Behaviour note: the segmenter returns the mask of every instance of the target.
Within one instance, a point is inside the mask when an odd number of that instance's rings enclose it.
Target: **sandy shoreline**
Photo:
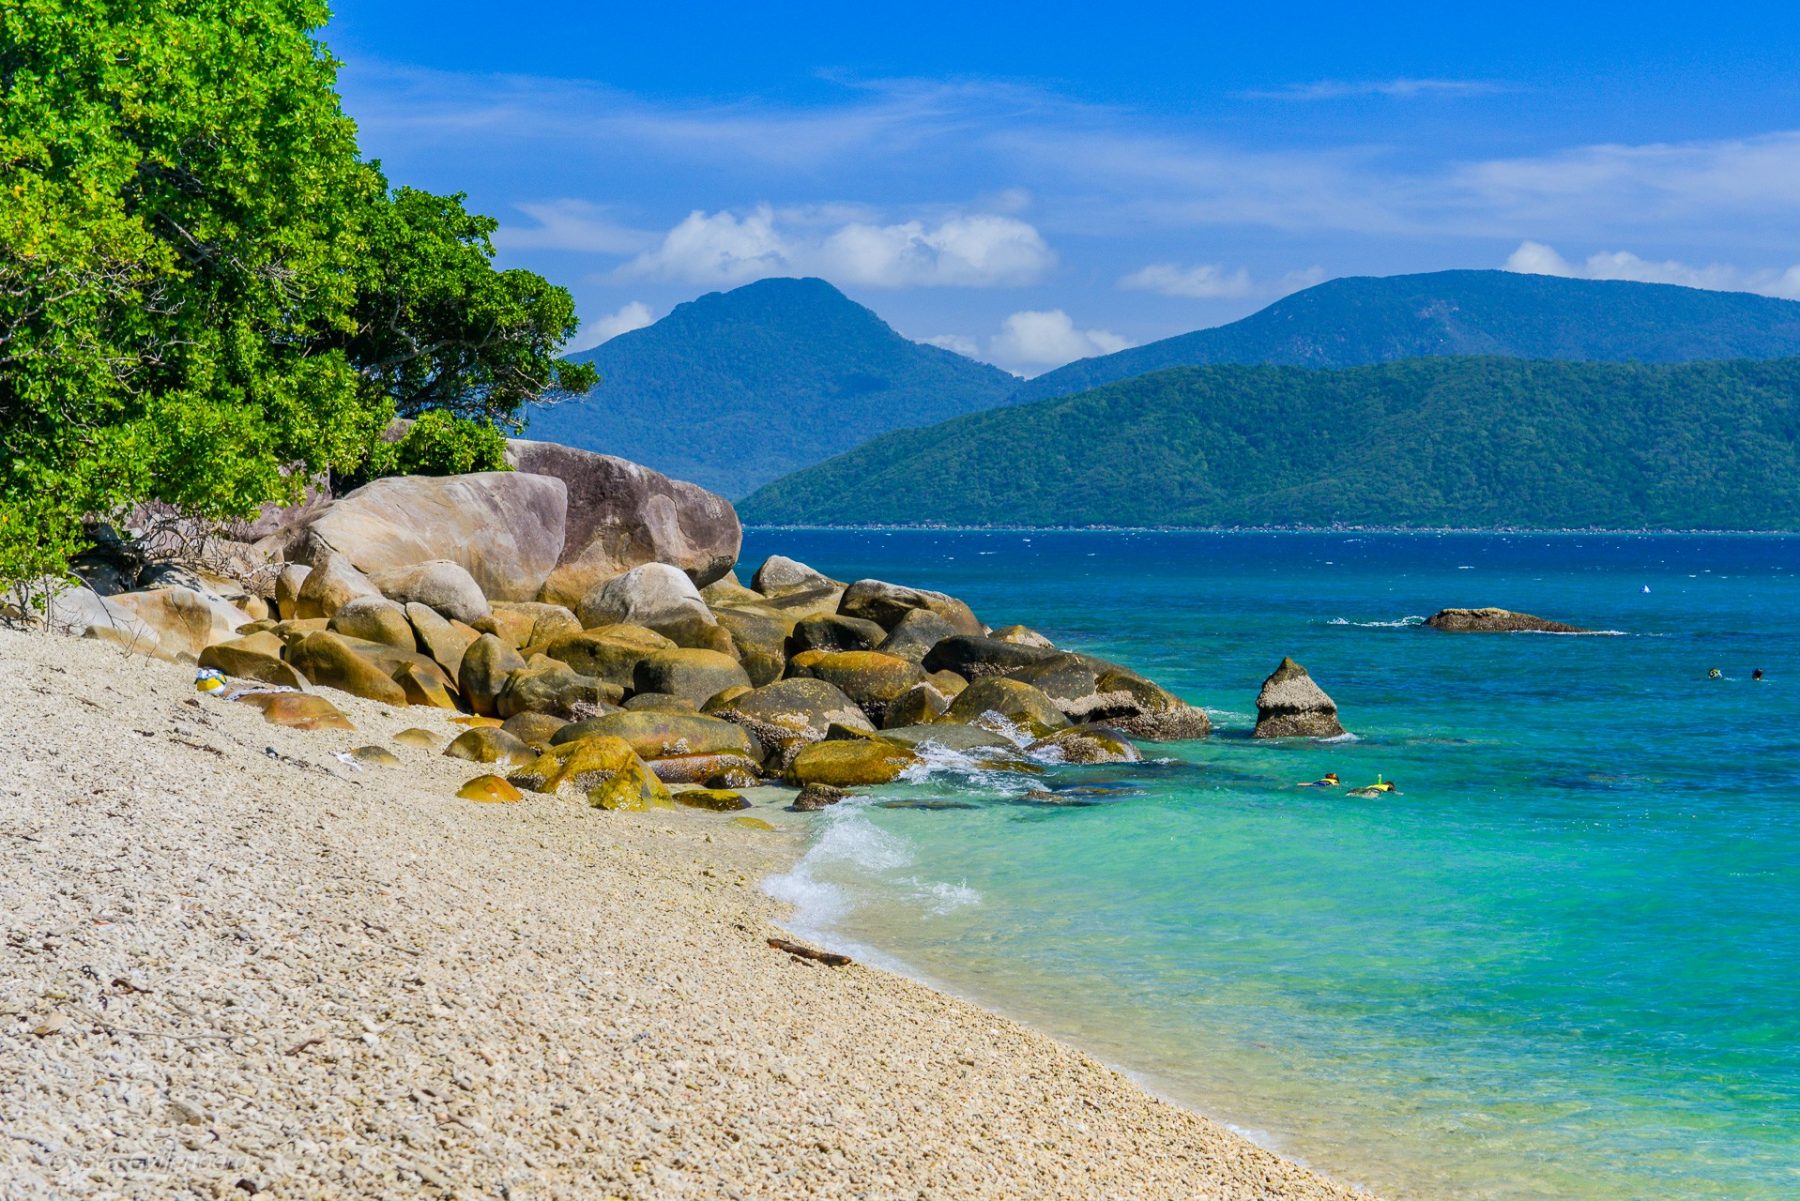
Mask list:
[[[356,734],[295,732],[267,725],[252,708],[194,695],[188,668],[126,657],[110,645],[0,632],[0,839],[5,941],[0,951],[0,1194],[8,1197],[353,1197],[1334,1198],[1362,1196],[1291,1164],[1034,1031],[883,970],[814,966],[767,947],[783,915],[756,883],[797,856],[802,817],[768,833],[707,813],[613,815],[542,797],[491,807],[453,797],[473,766],[390,741],[404,727],[455,732],[442,715],[331,695],[359,726]],[[403,767],[355,769],[334,756],[364,743],[391,747]]]

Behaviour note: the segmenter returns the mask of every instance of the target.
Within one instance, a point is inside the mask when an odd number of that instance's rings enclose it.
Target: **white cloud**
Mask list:
[[[576,199],[561,199],[540,203],[522,203],[515,206],[536,224],[524,228],[504,223],[495,235],[496,246],[504,250],[544,249],[621,255],[636,253],[650,242],[654,236],[613,221],[604,207]]]
[[[1029,374],[1093,355],[1110,353],[1127,348],[1133,344],[1121,336],[1102,329],[1079,329],[1064,310],[1014,312],[1004,320],[1001,332],[988,341],[989,358],[1003,365]]]
[[[622,277],[657,279],[707,285],[733,285],[775,275],[819,275],[843,285],[891,288],[922,286],[986,287],[1024,285],[1038,280],[1056,259],[1036,229],[1015,217],[983,213],[950,215],[932,226],[918,220],[883,225],[856,219],[829,229],[812,211],[788,212],[761,205],[746,214],[693,212],[653,246],[619,269]]]
[[[648,306],[633,300],[614,312],[583,322],[577,335],[565,348],[570,352],[591,349],[621,334],[649,326],[654,320]]]
[[[1165,296],[1206,299],[1249,296],[1253,289],[1250,273],[1243,267],[1232,270],[1218,264],[1203,264],[1187,267],[1165,262],[1151,264],[1120,279],[1117,286],[1122,289],[1154,292]]]
[[[951,334],[944,334],[921,339],[925,344],[935,346],[969,358],[980,359],[980,346],[976,339],[961,335]]]
[[[1590,255],[1582,264],[1573,264],[1545,243],[1526,240],[1503,263],[1503,269],[1514,272],[1576,278],[1614,280],[1672,284],[1708,290],[1748,292],[1800,300],[1800,264],[1785,269],[1767,268],[1746,271],[1732,265],[1719,263],[1697,266],[1675,260],[1651,261],[1627,251],[1604,251]]]
[[[1402,77],[1389,80],[1363,81],[1325,80],[1273,89],[1239,92],[1238,98],[1308,101],[1369,97],[1378,97],[1407,99],[1423,96],[1482,96],[1513,90],[1506,85],[1491,81]]]

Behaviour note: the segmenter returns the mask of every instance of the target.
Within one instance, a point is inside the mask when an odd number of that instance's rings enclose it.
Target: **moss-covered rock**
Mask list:
[[[909,689],[887,707],[884,717],[884,726],[902,727],[932,722],[948,710],[951,701],[929,681],[922,681]]]
[[[540,752],[503,728],[483,727],[468,730],[456,737],[441,753],[446,756],[480,764],[503,764],[507,766],[522,766],[535,760]]]
[[[522,650],[539,648],[559,638],[581,633],[583,627],[572,611],[564,606],[546,603],[498,601],[492,604],[493,617],[496,623],[503,623],[508,633],[518,640],[514,644]]]
[[[872,723],[880,726],[889,705],[924,678],[924,673],[918,665],[896,657],[872,651],[847,651],[831,653],[810,662],[796,673],[833,684],[860,707]]]
[[[712,754],[675,756],[649,760],[650,768],[667,784],[700,784],[710,788],[751,788],[761,780],[761,773],[758,762],[744,755]]]
[[[751,808],[751,802],[737,792],[727,789],[687,789],[673,793],[673,799],[677,805],[717,812],[731,812]]]
[[[813,783],[802,787],[792,803],[791,809],[801,812],[814,812],[842,802],[852,795],[848,789],[822,784]]]
[[[956,635],[939,641],[923,657],[923,666],[930,671],[949,670],[971,681],[990,676],[1003,676],[1056,656],[1054,650],[983,636]]]
[[[719,623],[731,636],[737,656],[752,686],[760,686],[781,678],[785,670],[788,638],[795,625],[794,618],[778,610],[759,605],[719,606],[713,610]]]
[[[413,727],[399,731],[393,737],[393,742],[397,745],[426,750],[436,750],[443,740],[441,736],[429,730],[417,727]]]
[[[957,636],[957,628],[940,615],[927,609],[915,609],[905,614],[876,648],[885,653],[914,662],[922,662],[933,648],[945,640]]]
[[[1014,751],[1018,748],[1013,741],[995,732],[979,726],[940,721],[933,723],[890,728],[881,732],[881,738],[915,749],[927,743],[958,752],[987,751]]]
[[[911,588],[866,578],[851,584],[845,592],[838,610],[844,615],[872,620],[891,631],[910,611],[921,609],[932,611],[947,620],[958,633],[976,635],[983,633],[984,627],[965,603],[943,593]]]
[[[570,723],[568,719],[555,714],[527,711],[512,715],[504,721],[501,728],[535,750],[541,751],[549,745],[554,735]]]
[[[824,738],[834,722],[872,732],[874,728],[860,708],[839,689],[826,681],[803,677],[778,681],[747,692],[714,709],[715,715],[744,728],[766,749],[768,767],[776,772],[784,769],[801,747]]]
[[[379,702],[399,706],[406,705],[409,701],[403,688],[375,663],[360,654],[342,637],[327,630],[308,635],[289,652],[289,663],[315,685],[336,689]]]
[[[638,664],[634,678],[635,690],[639,692],[666,693],[688,699],[697,708],[719,692],[729,687],[749,685],[750,681],[744,669],[735,659],[715,651],[678,647],[655,653]]]
[[[954,699],[942,720],[967,724],[993,725],[1003,723],[1040,739],[1071,724],[1050,698],[1037,688],[1023,682],[1002,677],[988,677],[975,681]]]
[[[788,783],[797,785],[824,784],[847,788],[890,783],[903,772],[921,761],[912,750],[897,743],[878,738],[864,738],[846,741],[822,741],[813,743],[799,750],[782,776]]]
[[[405,662],[393,667],[390,676],[402,688],[407,704],[453,710],[457,708],[448,678],[434,662],[426,663]]]
[[[551,739],[551,745],[560,745],[590,737],[612,737],[622,739],[641,757],[649,760],[688,755],[730,754],[748,758],[756,754],[756,746],[747,731],[731,722],[708,716],[643,712],[623,712],[574,723],[557,732]]]
[[[410,651],[415,649],[416,641],[414,630],[403,606],[385,597],[377,595],[352,598],[329,617],[328,629],[343,635]]]
[[[668,789],[624,740],[615,737],[595,736],[555,745],[528,765],[509,774],[508,781],[519,788],[583,801],[597,809],[634,811],[673,807]]]
[[[1076,764],[1095,764],[1139,762],[1143,757],[1134,744],[1117,730],[1101,725],[1086,724],[1070,727],[1033,742],[1027,749],[1029,753],[1048,760]]]
[[[628,689],[632,688],[638,664],[657,652],[674,648],[676,643],[646,627],[618,624],[590,629],[554,638],[540,648],[542,653],[567,664],[581,674],[593,676]]]
[[[517,650],[492,633],[482,635],[469,645],[459,666],[458,683],[464,700],[476,715],[493,716],[497,711],[497,703],[512,673],[526,668],[526,662]]]
[[[808,617],[793,624],[786,646],[787,655],[792,656],[808,651],[836,652],[850,650],[873,650],[887,638],[887,631],[876,622],[837,614]]]
[[[463,656],[471,644],[480,636],[479,632],[464,623],[447,619],[428,606],[417,602],[410,602],[405,607],[405,612],[414,632],[417,648],[429,656],[454,680],[458,679]]]
[[[661,713],[670,714],[698,714],[701,708],[688,698],[660,692],[637,693],[622,704],[622,709],[631,712]]]
[[[1204,712],[1133,671],[1091,656],[1060,653],[1011,673],[1010,678],[1034,686],[1047,694],[1073,723],[1098,723],[1113,727],[1133,738],[1159,742],[1206,737],[1211,726]]]
[[[1015,624],[993,630],[989,637],[1006,642],[1043,649],[1054,650],[1054,643],[1047,637],[1025,625]]]
[[[598,678],[579,674],[559,661],[545,658],[510,673],[495,703],[494,713],[505,719],[526,712],[548,713],[567,718],[590,715],[600,706],[614,705],[622,699],[623,690]]]

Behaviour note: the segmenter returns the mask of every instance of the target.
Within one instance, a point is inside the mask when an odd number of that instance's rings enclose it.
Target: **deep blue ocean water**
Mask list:
[[[843,580],[872,576],[956,593],[993,625],[1024,621],[1064,645],[1130,664],[1214,714],[1211,740],[1154,747],[1144,765],[1054,767],[1038,779],[993,773],[946,755],[931,775],[812,817],[811,850],[771,891],[799,905],[796,925],[1036,1024],[1137,1075],[1150,1086],[1341,1179],[1399,1198],[1796,1198],[1800,1178],[1800,539],[1777,537],[750,530],[743,559],[787,553]],[[1335,699],[1354,741],[1267,744],[1249,740],[1258,685],[1284,655],[1293,655]],[[1442,606],[1505,605],[1616,635],[1441,635],[1415,623]],[[1294,786],[1330,769],[1352,786],[1389,777],[1401,791],[1376,801]],[[882,808],[883,797],[960,801],[960,808]]]

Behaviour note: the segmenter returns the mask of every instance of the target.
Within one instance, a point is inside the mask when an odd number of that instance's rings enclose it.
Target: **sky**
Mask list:
[[[583,323],[576,350],[656,320],[682,301],[772,275],[821,275],[905,333],[1029,376],[1078,358],[1240,318],[1293,291],[1330,278],[1478,267],[1665,282],[1800,298],[1800,4],[1205,4],[641,4],[340,0],[322,38],[341,62],[340,87],[367,156],[381,159],[393,183],[468,194],[470,206],[497,217],[500,264],[532,269],[573,291]]]

